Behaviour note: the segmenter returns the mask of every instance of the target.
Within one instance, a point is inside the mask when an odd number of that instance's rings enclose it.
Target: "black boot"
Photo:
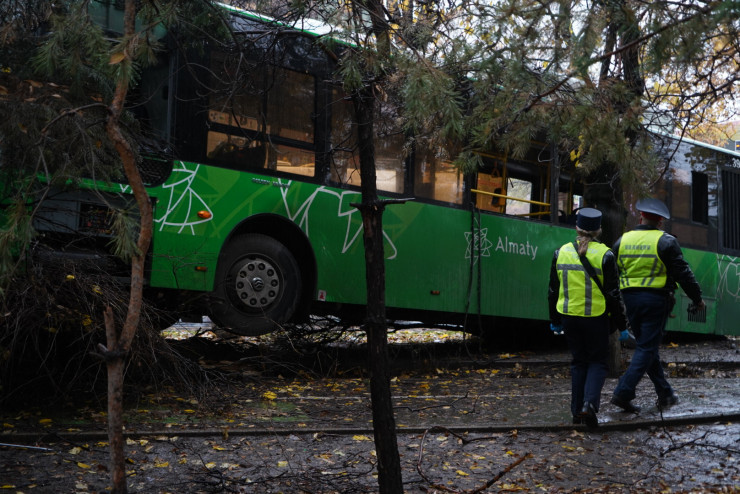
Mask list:
[[[641,409],[639,406],[632,404],[630,400],[626,400],[614,394],[611,399],[610,403],[620,408],[625,412],[630,413],[638,413]]]
[[[598,426],[598,421],[596,413],[594,408],[589,402],[585,402],[581,411],[579,415],[586,426],[590,429],[596,429]]]

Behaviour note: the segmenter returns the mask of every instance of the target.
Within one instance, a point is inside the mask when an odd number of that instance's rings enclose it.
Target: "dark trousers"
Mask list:
[[[669,297],[664,292],[644,290],[645,291],[626,291],[622,293],[626,308],[629,321],[636,340],[636,347],[628,368],[620,380],[614,391],[614,395],[628,401],[634,399],[637,384],[646,373],[652,382],[659,399],[672,395],[673,391],[665,377],[659,354],[659,346],[662,340],[667,319],[672,303]]]
[[[569,348],[572,354],[571,369],[572,388],[571,401],[571,411],[574,416],[580,412],[585,402],[589,402],[597,413],[599,409],[601,393],[608,371],[609,339],[609,321],[607,315],[596,317],[583,317],[563,316],[562,322]]]

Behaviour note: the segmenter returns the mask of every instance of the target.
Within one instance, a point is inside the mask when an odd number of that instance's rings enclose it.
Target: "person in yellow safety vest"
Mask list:
[[[665,377],[659,355],[659,348],[665,329],[666,322],[675,302],[674,293],[677,282],[693,303],[695,309],[704,309],[705,305],[700,288],[690,267],[683,257],[680,246],[676,238],[660,230],[664,219],[670,219],[669,210],[663,202],[653,198],[637,201],[636,208],[641,213],[640,224],[633,230],[626,233],[614,244],[613,249],[618,255],[621,289],[631,327],[636,339],[636,347],[628,368],[621,377],[613,393],[611,403],[626,412],[637,413],[641,408],[632,403],[637,385],[646,372],[652,382],[658,398],[657,405],[661,409],[675,405],[678,401],[677,396]]]
[[[617,329],[627,334],[627,320],[620,292],[616,256],[608,247],[596,240],[601,232],[601,212],[593,208],[584,208],[579,210],[576,220],[576,242],[566,243],[555,251],[551,266],[548,296],[551,330],[557,334],[565,334],[572,357],[571,364],[571,411],[574,424],[584,423],[589,428],[597,428],[601,392],[608,372],[609,334]],[[599,279],[596,283],[589,271]]]

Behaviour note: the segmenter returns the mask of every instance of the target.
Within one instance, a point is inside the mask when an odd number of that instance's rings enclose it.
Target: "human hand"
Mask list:
[[[562,335],[564,331],[562,325],[560,324],[555,324],[551,323],[550,326],[551,331],[556,335]]]
[[[698,303],[693,303],[689,305],[688,310],[689,314],[694,314],[706,308],[706,304],[703,299]]]

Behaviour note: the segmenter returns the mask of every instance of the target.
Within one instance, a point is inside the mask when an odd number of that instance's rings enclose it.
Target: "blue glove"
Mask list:
[[[550,326],[551,332],[552,330],[555,335],[562,335],[564,331],[563,330],[563,326],[560,324],[555,324],[551,323]]]
[[[620,332],[620,334],[619,341],[622,342],[628,341],[630,339],[630,335],[628,330],[626,329]]]

